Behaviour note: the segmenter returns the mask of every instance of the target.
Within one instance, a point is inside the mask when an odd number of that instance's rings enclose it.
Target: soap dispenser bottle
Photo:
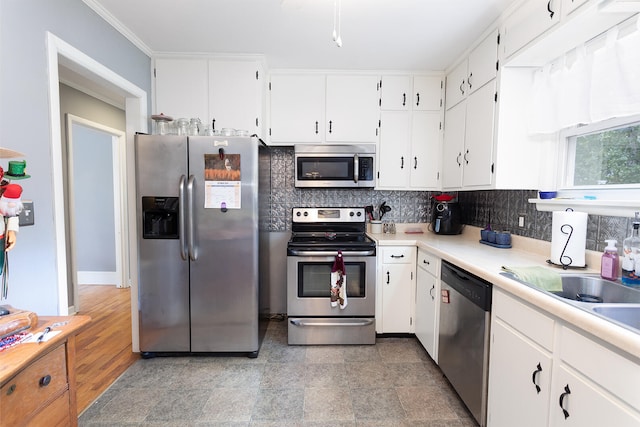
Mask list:
[[[618,255],[616,244],[617,241],[612,239],[613,240],[604,240],[608,243],[601,258],[601,278],[614,281],[618,279],[619,264],[619,260]]]
[[[636,268],[640,265],[640,223],[639,212],[636,211],[634,223],[633,221],[631,236],[624,239],[623,244],[622,275],[622,282],[627,285],[640,286],[640,277],[635,272]]]

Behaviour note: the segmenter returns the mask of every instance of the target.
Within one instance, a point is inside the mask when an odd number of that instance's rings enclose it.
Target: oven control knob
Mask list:
[[[352,218],[354,216],[354,212],[350,211],[352,212],[349,212],[349,214]]]
[[[296,211],[296,216],[300,217],[301,216],[301,212],[299,210],[297,213]]]
[[[306,210],[304,213],[305,218],[306,216],[307,218],[309,214]]]
[[[359,210],[356,214],[358,217],[362,216],[362,214]]]

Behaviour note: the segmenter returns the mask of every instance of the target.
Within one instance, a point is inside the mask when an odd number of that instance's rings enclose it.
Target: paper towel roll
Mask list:
[[[568,210],[569,211],[553,211],[552,220],[551,262],[559,265],[575,267],[585,267],[585,261],[587,221],[588,216],[587,213]]]

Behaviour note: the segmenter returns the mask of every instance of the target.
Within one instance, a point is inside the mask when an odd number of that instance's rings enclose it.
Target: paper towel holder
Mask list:
[[[571,268],[585,269],[588,265],[580,266],[572,266],[573,259],[569,256],[565,254],[568,245],[573,233],[574,229],[572,225],[566,223],[560,226],[560,231],[564,234],[568,235],[565,244],[561,253],[559,257],[560,264],[554,262],[549,259],[547,262],[549,264],[561,267],[565,270]],[[567,208],[566,211],[573,211],[573,208]],[[564,261],[565,259],[569,261],[566,264]]]

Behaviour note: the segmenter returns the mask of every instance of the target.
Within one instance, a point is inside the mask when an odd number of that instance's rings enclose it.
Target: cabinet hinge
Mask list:
[[[497,60],[496,63],[496,70],[499,71],[499,60]]]
[[[259,80],[259,72],[257,69],[255,75],[256,76],[256,80]]]
[[[381,98],[379,98],[379,107],[381,107]]]
[[[156,68],[154,68],[153,72],[154,78],[157,77],[156,72]]]
[[[498,98],[498,96],[497,91],[494,96],[494,102],[497,102]]]
[[[440,99],[440,107],[444,106],[443,105],[443,101],[444,100]]]
[[[378,127],[381,127],[381,121],[379,118]]]
[[[411,316],[410,319],[410,325],[413,325],[413,320]]]
[[[377,173],[377,179],[381,178],[380,177],[379,170]]]
[[[271,128],[269,128],[269,136],[271,136]]]
[[[272,89],[272,87],[271,84],[272,86],[271,82],[269,82],[268,89],[270,92]]]
[[[260,126],[259,125],[259,122],[258,117],[256,117],[255,122],[256,127]]]
[[[498,32],[497,39],[497,43],[499,46],[501,38],[501,34],[499,33]]]
[[[441,80],[441,89],[445,88],[444,87],[444,82],[445,81]]]
[[[437,172],[436,176],[437,174],[437,180],[441,179],[440,178],[440,172]]]
[[[440,122],[439,125],[439,130],[442,130],[442,122]]]
[[[379,82],[378,87],[377,85],[377,90],[381,90],[382,86],[382,78]]]
[[[492,163],[491,167],[491,171],[492,175],[494,173],[494,169],[495,163]]]

